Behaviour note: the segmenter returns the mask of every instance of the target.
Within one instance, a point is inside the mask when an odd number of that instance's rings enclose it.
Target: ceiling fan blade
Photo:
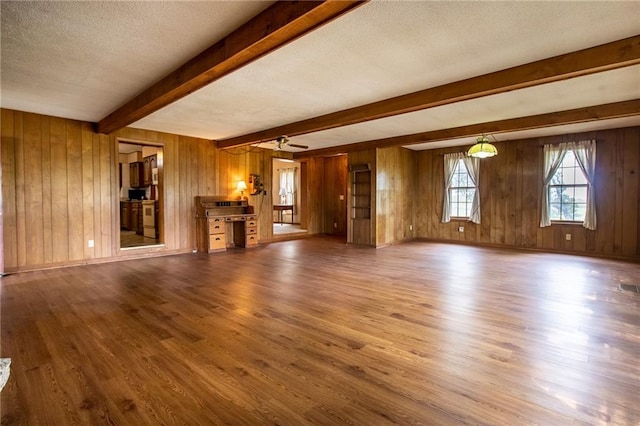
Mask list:
[[[289,143],[287,145],[290,147],[304,149],[309,149],[309,146],[303,145],[301,145]]]

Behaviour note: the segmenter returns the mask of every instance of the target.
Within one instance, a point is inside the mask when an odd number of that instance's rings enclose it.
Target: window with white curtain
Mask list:
[[[588,183],[586,177],[578,165],[575,155],[572,151],[567,151],[559,167],[551,180],[548,191],[549,208],[550,219],[560,221],[576,221],[583,222],[585,217],[586,210],[587,192]]]
[[[595,230],[596,224],[595,199],[593,185],[595,174],[595,160],[596,146],[595,141],[583,141],[544,146],[544,176],[542,196],[541,227],[550,226],[553,221],[582,222],[585,228]]]
[[[479,178],[479,159],[467,156],[463,153],[453,153],[444,155],[444,173],[445,183],[442,223],[450,222],[451,217],[458,217],[467,218],[474,223],[480,223],[480,207],[478,186]]]
[[[469,218],[471,214],[473,201],[476,190],[476,186],[471,179],[462,159],[458,159],[456,163],[453,175],[452,184],[449,190],[450,196],[449,200],[450,204],[450,215],[454,217],[460,217]]]
[[[284,189],[284,204],[291,205],[295,205],[296,193],[296,175],[297,167],[289,168],[279,169],[280,177],[280,189],[279,193],[282,193],[282,189]]]

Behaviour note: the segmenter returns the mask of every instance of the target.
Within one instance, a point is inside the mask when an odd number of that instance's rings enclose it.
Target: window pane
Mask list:
[[[472,203],[475,191],[475,189],[469,189],[467,190],[466,191],[466,202],[468,203]]]
[[[460,205],[463,206],[462,211],[463,209],[461,216],[468,217],[470,216],[470,204],[465,203],[465,204]]]
[[[578,184],[587,184],[588,182],[584,173],[580,167],[576,167],[575,172],[575,183]]]
[[[454,173],[452,179],[451,187],[456,187],[460,186],[460,181],[459,183],[460,175],[456,173]]]
[[[572,220],[579,221],[584,221],[586,209],[586,204],[580,203],[578,203],[574,205],[574,219]]]
[[[560,187],[550,187],[549,190],[549,202],[552,203],[560,203],[562,196],[562,188]]]
[[[563,168],[559,168],[556,172],[552,179],[550,183],[553,185],[561,185],[563,181]]]
[[[574,167],[576,166],[576,162],[575,155],[572,151],[566,151],[565,155],[561,164],[561,167]]]
[[[575,190],[573,186],[562,186],[562,202],[563,204],[568,203],[573,203],[574,201],[575,193],[574,195]]]
[[[561,212],[561,207],[560,203],[554,203],[550,204],[550,219],[553,220],[559,220],[561,219],[560,210]]]
[[[450,197],[451,203],[457,203],[459,198],[459,190],[457,189],[453,189],[449,190],[451,191]]]
[[[567,204],[562,204],[561,209],[561,220],[569,221],[573,221],[574,207],[575,206],[571,203]]]
[[[575,187],[574,192],[575,190],[575,196],[574,198],[576,203],[586,203],[587,197],[587,188],[585,187]]]
[[[575,182],[575,168],[564,168],[563,171],[563,184],[574,184]]]

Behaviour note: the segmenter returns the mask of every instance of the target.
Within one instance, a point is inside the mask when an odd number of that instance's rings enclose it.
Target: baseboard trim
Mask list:
[[[456,244],[460,245],[509,250],[531,252],[539,253],[562,254],[588,257],[624,261],[635,263],[640,263],[640,257],[632,257],[611,255],[599,253],[570,251],[553,249],[545,249],[534,247],[527,247],[497,244],[493,243],[481,243],[458,240],[453,240],[430,238],[419,237],[414,239],[413,241],[442,243],[447,244]]]
[[[155,257],[194,253],[192,249],[164,250],[144,250],[144,247],[139,250],[126,250],[123,254],[122,250],[119,255],[101,258],[85,259],[74,261],[53,263],[38,265],[30,265],[8,268],[7,267],[1,276],[4,276],[19,273],[63,268],[106,263]]]

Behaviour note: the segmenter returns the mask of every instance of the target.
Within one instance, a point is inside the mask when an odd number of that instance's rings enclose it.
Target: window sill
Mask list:
[[[552,220],[551,223],[551,225],[573,226],[582,226],[584,222],[580,221],[566,221],[556,220]]]

